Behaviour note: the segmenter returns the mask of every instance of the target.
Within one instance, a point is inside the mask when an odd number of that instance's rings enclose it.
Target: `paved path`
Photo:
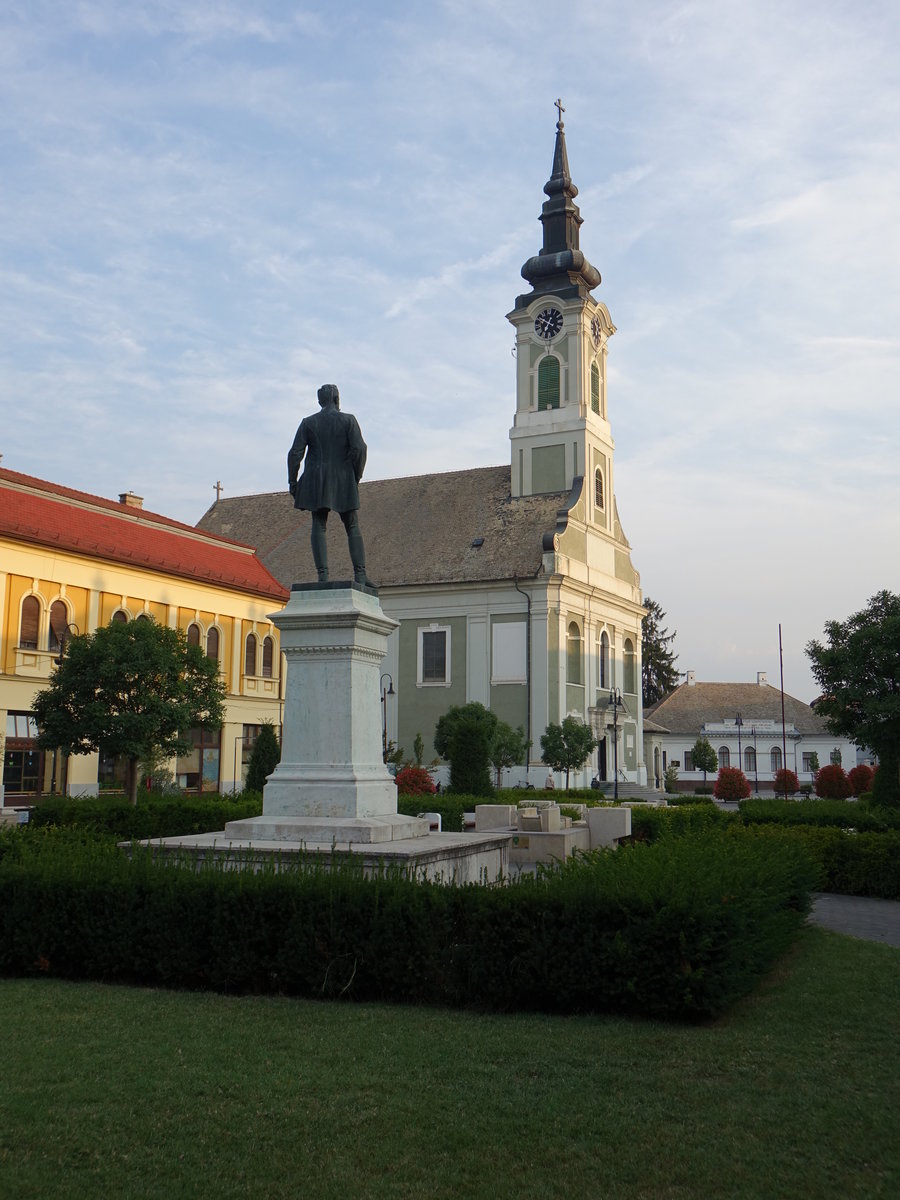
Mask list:
[[[900,948],[900,902],[866,897],[857,897],[823,893],[816,893],[810,920],[814,923],[839,933]]]

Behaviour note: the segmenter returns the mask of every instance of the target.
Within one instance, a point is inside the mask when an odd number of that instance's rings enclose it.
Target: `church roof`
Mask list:
[[[361,482],[359,520],[365,544],[367,575],[379,587],[473,582],[532,577],[541,571],[543,536],[557,527],[557,515],[567,502],[568,492],[510,499],[510,467],[502,466]],[[295,509],[287,491],[219,499],[198,522],[198,528],[254,544],[263,563],[286,586],[316,578],[309,542],[310,514]],[[331,579],[347,578],[351,573],[346,538],[338,514],[332,514],[327,527]]]
[[[682,683],[673,693],[645,712],[645,716],[670,733],[696,736],[704,724],[731,721],[737,714],[741,714],[745,736],[751,729],[754,721],[774,721],[781,726],[781,691],[767,684],[749,683],[697,683]],[[784,700],[785,722],[803,734],[815,735],[828,733],[825,721],[803,702],[785,693]]]
[[[213,535],[128,503],[112,501],[0,467],[0,535],[56,551],[62,550],[96,559],[129,565],[138,569],[163,573],[273,599],[285,599],[285,591],[248,546]]]

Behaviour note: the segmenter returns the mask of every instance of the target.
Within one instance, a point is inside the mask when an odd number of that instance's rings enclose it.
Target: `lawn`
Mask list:
[[[41,980],[0,980],[0,1196],[11,1200],[234,1197],[347,1199],[351,1197],[581,1198],[639,1200],[894,1197],[900,1193],[900,1049],[900,951],[807,928],[791,953],[752,995],[715,1023],[694,1027],[624,1019],[478,1015],[438,1010],[170,992]]]

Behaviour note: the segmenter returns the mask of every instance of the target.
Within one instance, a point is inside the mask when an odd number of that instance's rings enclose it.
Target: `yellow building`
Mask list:
[[[101,753],[68,758],[38,751],[31,707],[35,694],[45,686],[68,635],[91,631],[110,621],[149,618],[185,630],[188,638],[218,660],[226,688],[226,720],[220,731],[193,731],[194,751],[168,764],[178,783],[189,790],[228,791],[241,786],[243,765],[261,722],[269,720],[281,726],[281,659],[277,633],[267,616],[282,607],[289,593],[263,566],[251,548],[143,510],[141,498],[127,492],[115,502],[0,468],[0,741],[4,765],[0,804],[22,806],[51,791],[80,795],[93,794],[115,778],[116,764]]]

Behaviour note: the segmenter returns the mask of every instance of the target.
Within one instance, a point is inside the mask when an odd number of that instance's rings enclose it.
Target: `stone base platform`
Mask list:
[[[381,844],[396,841],[404,841],[428,835],[430,827],[428,821],[394,812],[377,816],[335,818],[306,815],[266,815],[227,822],[223,837],[232,841],[268,841],[324,844],[329,848],[333,843],[350,844]]]
[[[260,838],[232,838],[221,832],[144,841],[158,859],[217,861],[234,868],[275,864],[277,869],[292,869],[305,863],[318,866],[349,859],[361,863],[366,875],[398,870],[412,878],[448,884],[491,884],[509,880],[511,834],[507,832],[484,834],[428,833],[424,835],[381,842],[309,842]]]

